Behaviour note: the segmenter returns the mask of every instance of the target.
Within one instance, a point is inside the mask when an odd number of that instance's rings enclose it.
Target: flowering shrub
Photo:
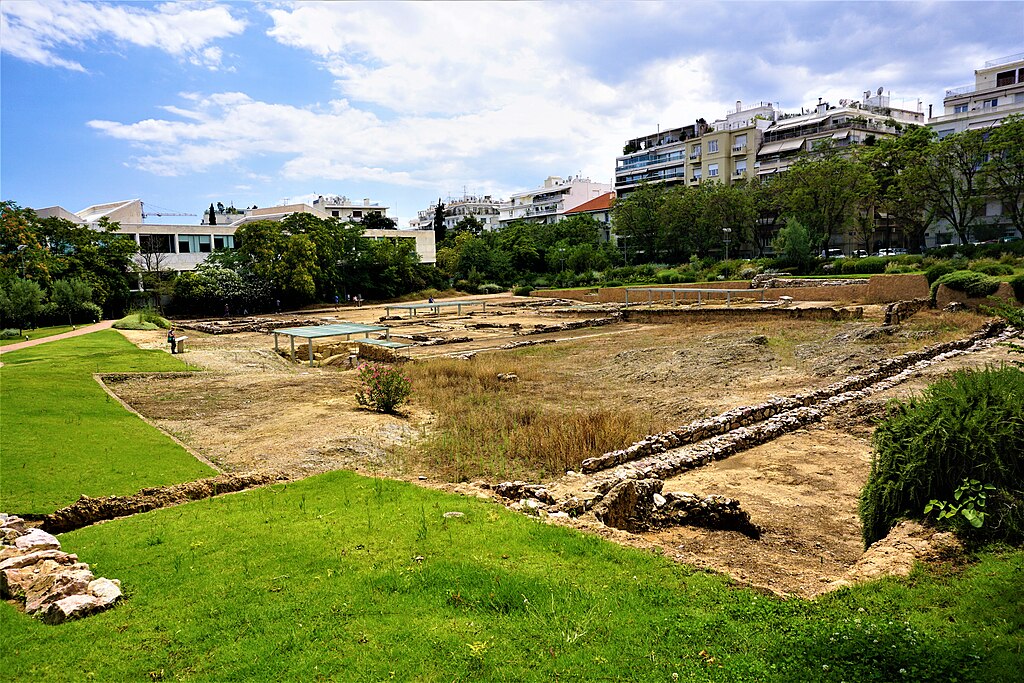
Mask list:
[[[357,402],[362,406],[384,413],[393,413],[397,407],[408,399],[412,392],[411,383],[408,377],[404,376],[398,369],[390,366],[376,363],[368,363],[359,366],[358,370],[361,386],[356,395]]]

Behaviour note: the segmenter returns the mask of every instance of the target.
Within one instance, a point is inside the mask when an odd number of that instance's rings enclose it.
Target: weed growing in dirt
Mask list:
[[[479,355],[471,360],[435,359],[410,366],[407,370],[417,385],[417,400],[439,416],[426,438],[402,453],[407,466],[424,465],[456,482],[477,478],[543,477],[578,468],[580,460],[627,445],[660,428],[643,408],[619,411],[575,402],[569,382],[563,384],[546,369],[551,360],[549,351],[538,355],[514,354],[501,356]]]
[[[4,367],[0,369],[0,453],[0,510],[12,513],[48,513],[74,501],[82,494],[96,496],[133,493],[143,487],[169,485],[212,475],[212,471],[154,428],[136,418],[108,396],[91,375],[96,372],[183,371],[184,365],[164,352],[139,350],[115,331],[102,331],[4,354]]]

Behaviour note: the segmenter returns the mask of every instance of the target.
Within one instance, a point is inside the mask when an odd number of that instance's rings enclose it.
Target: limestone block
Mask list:
[[[36,549],[40,550],[47,549],[60,549],[60,543],[54,536],[40,529],[36,528],[21,536],[15,540],[15,547],[25,550],[32,549]]]
[[[69,554],[59,550],[47,549],[7,558],[0,562],[0,572],[7,569],[27,567],[46,560],[51,560],[63,565],[71,565],[77,562],[78,558],[73,554]]]
[[[69,596],[86,592],[91,581],[95,578],[89,569],[73,569],[69,568],[52,573],[42,574],[25,590],[25,610],[27,614],[32,614],[44,608],[48,605]]]

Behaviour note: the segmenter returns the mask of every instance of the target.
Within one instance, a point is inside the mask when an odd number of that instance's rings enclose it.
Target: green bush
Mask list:
[[[880,274],[885,272],[888,261],[886,258],[878,257],[865,257],[857,259],[852,259],[844,260],[843,267],[843,274]]]
[[[1009,281],[1012,289],[1017,300],[1024,303],[1024,273],[1013,278]]]
[[[962,506],[964,499],[955,497],[958,489],[971,480],[996,487],[988,494],[985,508],[987,523],[976,529],[961,514],[943,521],[967,538],[978,540],[1002,540],[1013,543],[1024,541],[1024,372],[1014,367],[962,371],[927,388],[922,396],[888,404],[885,417],[873,436],[874,452],[869,479],[861,494],[859,509],[866,546],[884,537],[896,522],[904,518],[925,519],[925,509],[935,500]],[[939,512],[929,509],[934,520]]]
[[[984,274],[967,270],[958,270],[943,276],[932,283],[930,295],[933,303],[935,302],[939,285],[945,285],[957,291],[963,292],[972,298],[983,298],[995,293],[998,288],[999,282]]]
[[[483,284],[478,287],[478,293],[483,294],[496,294],[501,293],[507,291],[506,288],[497,284],[490,283],[486,284]]]
[[[151,309],[139,309],[133,311],[113,324],[114,329],[133,330],[144,330],[169,329],[171,326],[170,322]]]
[[[412,392],[410,380],[398,368],[378,363],[362,364],[358,369],[361,385],[356,397],[358,404],[376,411],[386,413],[394,413],[397,407],[407,400]]]
[[[85,302],[80,307],[79,312],[81,317],[92,322],[97,322],[101,320],[104,312],[100,306],[92,302]]]
[[[620,281],[615,279],[604,282],[602,286],[611,288],[612,287],[623,287],[623,283]]]
[[[930,285],[941,277],[957,270],[958,268],[948,261],[942,261],[930,266],[925,272],[926,279]]]
[[[1013,275],[1014,269],[1012,266],[989,259],[984,259],[972,263],[969,268],[971,271],[978,272],[991,276]]]
[[[12,328],[8,328],[0,330],[0,339],[6,340],[9,339],[19,339],[23,337],[20,330]]]
[[[528,285],[522,285],[514,288],[512,293],[516,296],[527,296],[535,289]]]

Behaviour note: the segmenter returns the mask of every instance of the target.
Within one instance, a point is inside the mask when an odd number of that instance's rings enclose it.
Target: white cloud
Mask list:
[[[111,39],[136,46],[155,48],[196,65],[212,69],[221,68],[222,50],[209,44],[216,39],[238,34],[244,30],[246,21],[234,17],[227,7],[208,3],[168,2],[147,8],[70,0],[47,0],[42,2],[0,2],[0,27],[3,35],[2,50],[14,57],[37,64],[85,72],[85,67],[79,62],[61,55],[64,49],[82,49],[92,42]]]

